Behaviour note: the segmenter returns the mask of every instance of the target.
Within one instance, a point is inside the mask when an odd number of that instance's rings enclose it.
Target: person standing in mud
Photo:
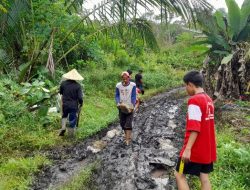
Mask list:
[[[209,173],[213,171],[213,164],[216,160],[216,142],[215,138],[214,115],[214,107],[212,99],[205,93],[202,87],[203,79],[201,74],[197,71],[190,71],[185,75],[183,79],[186,86],[187,93],[191,96],[188,101],[188,105],[186,129],[184,144],[179,157],[176,168],[175,175],[177,181],[177,185],[179,190],[188,190],[189,188],[185,175],[188,174],[197,176],[200,178],[201,186],[201,190],[211,190],[211,185],[209,179]]]
[[[130,81],[130,77],[128,72],[124,71],[126,72],[122,72],[121,76],[122,78],[122,82],[117,83],[116,87],[115,98],[117,106],[119,110],[119,114],[120,124],[125,134],[125,141],[127,146],[131,143],[132,129],[133,113],[136,101],[136,87],[135,83]]]
[[[81,108],[83,104],[83,95],[81,85],[75,81],[79,81],[83,80],[83,77],[74,69],[63,75],[63,79],[67,79],[61,83],[60,88],[60,93],[62,96],[62,127],[60,131],[59,136],[63,136],[66,131],[66,125],[68,116],[69,118],[69,129],[68,127],[69,136],[72,137],[74,136],[74,133],[77,122],[77,114],[78,112]]]

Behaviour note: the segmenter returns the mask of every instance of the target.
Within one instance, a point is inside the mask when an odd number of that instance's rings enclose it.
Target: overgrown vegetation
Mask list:
[[[249,91],[248,87],[250,79],[250,58],[249,60],[250,47],[249,43],[250,39],[250,0],[244,0],[241,9],[238,5],[235,0],[225,0],[228,9],[228,13],[222,10],[217,10],[215,13],[211,12],[202,12],[198,13],[198,21],[204,34],[207,35],[203,42],[198,42],[210,44],[211,48],[208,52],[208,56],[204,62],[204,68],[203,72],[206,80],[205,86],[210,95],[220,99],[234,98],[237,99],[242,96],[248,96],[247,91]]]
[[[222,190],[226,189],[239,190],[246,190],[250,188],[250,176],[249,172],[250,168],[250,147],[249,143],[250,131],[249,127],[250,123],[249,117],[249,113],[242,113],[236,105],[232,104],[235,107],[228,111],[217,112],[217,125],[216,124],[217,132],[217,147],[218,161],[214,164],[214,170],[210,176],[210,180],[212,184],[212,188],[215,190]],[[194,189],[200,189],[198,180],[195,181]],[[250,107],[248,104],[248,110]]]
[[[45,157],[38,155],[34,157],[24,158],[14,158],[10,159],[6,162],[3,164],[1,164],[0,171],[0,189],[14,189],[23,190],[27,189],[27,186],[32,182],[33,178],[33,174],[37,172],[45,165],[47,165],[51,163]]]
[[[235,46],[240,48],[240,55],[244,55],[244,64],[249,58],[249,45],[244,46],[231,44],[231,41],[237,42],[241,34],[249,32],[249,22],[247,18],[249,7],[249,1],[245,1],[240,19],[242,33],[233,25],[238,17],[232,17],[233,7],[237,8],[232,1],[227,1],[231,8],[226,18],[232,30],[226,30],[222,20],[222,12],[217,12],[212,16],[211,7],[205,0],[193,1],[158,1],[154,0],[145,2],[140,0],[133,3],[124,0],[116,1],[104,1],[92,11],[89,12],[83,9],[84,1],[19,0],[8,1],[4,0],[0,3],[0,95],[0,187],[6,189],[26,189],[32,179],[32,175],[49,162],[42,156],[29,157],[31,152],[36,153],[53,147],[72,143],[71,140],[59,138],[57,133],[60,126],[60,113],[47,113],[50,107],[56,106],[56,95],[62,74],[75,67],[85,78],[83,85],[85,95],[84,104],[76,141],[84,139],[106,127],[117,119],[117,111],[114,104],[114,87],[119,80],[121,71],[131,69],[135,73],[142,68],[147,97],[158,92],[178,86],[182,83],[182,77],[185,71],[192,69],[200,69],[206,52],[210,49],[205,44],[213,44],[211,50],[219,50],[220,57],[215,57],[209,66],[216,70],[223,56],[232,54],[238,58],[238,53],[234,54]],[[202,11],[207,11],[211,17],[207,17],[215,27],[204,28],[203,32],[207,35],[205,43],[194,36],[193,32],[186,32],[183,28],[194,25],[195,17]],[[138,4],[146,9],[153,6],[162,12],[155,20],[148,18],[154,15],[141,15],[137,9]],[[184,20],[174,23],[170,20],[176,15],[181,15]],[[213,77],[211,69],[206,76]],[[245,41],[249,40],[249,36],[243,35]],[[241,146],[237,143],[232,145],[233,148]],[[227,63],[235,63],[232,57]],[[213,78],[209,82],[212,86],[215,82]],[[199,19],[200,27],[205,27]],[[249,79],[245,78],[244,84]],[[91,173],[91,168],[86,175]],[[159,20],[163,21],[160,25]]]
[[[91,189],[95,190],[95,182],[93,180],[92,176],[95,171],[96,171],[99,166],[99,164],[100,163],[96,162],[89,165],[81,171],[79,173],[77,176],[75,176],[73,180],[67,183],[61,188],[59,189],[66,190],[80,190],[78,189],[87,190]]]

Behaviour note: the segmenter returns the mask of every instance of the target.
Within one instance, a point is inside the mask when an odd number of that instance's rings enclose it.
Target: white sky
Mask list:
[[[213,5],[216,9],[220,8],[224,8],[227,9],[226,6],[225,0],[207,0],[209,3]],[[240,8],[244,0],[236,0],[236,1],[238,4]]]
[[[217,9],[219,8],[223,8],[227,9],[226,8],[225,0],[206,0],[209,2]],[[87,3],[84,3],[84,7],[88,9],[91,9],[93,6],[94,5],[99,3],[103,0],[87,0]],[[236,1],[239,5],[240,8],[244,0],[236,0]]]

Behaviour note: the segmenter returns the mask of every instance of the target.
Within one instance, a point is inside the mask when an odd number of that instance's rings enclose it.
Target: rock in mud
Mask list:
[[[107,135],[107,138],[111,139],[115,137],[116,135],[120,135],[120,131],[116,130],[118,129],[115,129],[108,131],[106,137]]]
[[[59,169],[60,171],[65,172],[67,171],[67,166],[68,165],[64,164],[60,166]]]

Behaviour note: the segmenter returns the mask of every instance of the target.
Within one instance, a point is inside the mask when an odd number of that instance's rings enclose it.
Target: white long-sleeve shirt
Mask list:
[[[117,104],[119,103],[123,103],[129,105],[133,104],[131,105],[135,106],[136,100],[136,84],[133,82],[131,82],[126,86],[123,85],[122,82],[120,82],[116,85],[116,89],[115,98]]]

